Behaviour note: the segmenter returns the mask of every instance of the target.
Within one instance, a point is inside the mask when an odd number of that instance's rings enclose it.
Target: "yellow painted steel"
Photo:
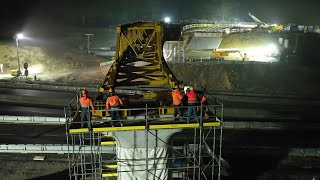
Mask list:
[[[106,173],[102,174],[102,177],[116,177],[119,175],[116,173]]]
[[[199,123],[190,123],[188,124],[172,124],[156,125],[151,125],[150,124],[149,129],[173,129],[188,128],[195,128],[199,127]]]
[[[221,122],[206,122],[208,123],[203,123],[203,126],[206,127],[216,127],[221,126]]]
[[[160,115],[169,114],[174,114],[174,107],[160,107],[159,109],[159,113]]]
[[[89,132],[89,129],[87,128],[80,128],[78,129],[69,129],[69,133],[71,134],[78,133],[85,133]]]
[[[145,126],[125,126],[123,127],[105,127],[97,128],[93,128],[93,132],[101,132],[116,131],[123,131],[138,130],[145,130]]]
[[[106,110],[106,107],[105,102],[99,101],[95,101],[97,102],[93,102],[93,106],[97,108],[96,109],[92,111],[92,116],[97,117],[104,117],[102,116],[110,117],[110,113],[108,111],[104,111]],[[126,117],[130,115],[130,111],[129,111],[125,109],[123,109],[122,111],[121,109],[122,115],[122,117]]]
[[[116,145],[116,141],[103,141],[105,142],[101,142],[101,145]]]
[[[143,98],[146,99],[152,99],[157,97],[158,95],[158,93],[150,92],[146,92],[148,93],[143,93]]]
[[[229,56],[229,52],[227,51],[217,50],[213,50],[213,56],[216,58],[223,56]]]
[[[17,76],[15,77],[21,76],[21,70],[19,74],[19,70],[11,70],[10,73],[12,76]]]
[[[106,137],[113,137],[113,133],[112,132],[105,134],[104,132],[103,136]]]
[[[102,132],[119,131],[123,131],[140,130],[144,130],[147,128],[144,126],[125,126],[123,127],[109,127],[93,128],[93,132]],[[152,129],[165,129],[184,128],[197,128],[199,127],[199,123],[190,123],[188,124],[170,124],[154,125],[150,125],[149,128]],[[85,133],[89,132],[89,129],[87,128],[80,128],[78,129],[69,129],[69,133],[73,134],[76,133]],[[221,122],[207,122],[202,124],[205,127],[216,127],[221,126]]]
[[[116,59],[111,66],[105,78],[103,85],[104,87],[131,86],[147,85],[148,86],[165,86],[173,88],[176,82],[178,81],[168,66],[163,56],[163,49],[164,37],[168,38],[165,33],[165,25],[160,22],[136,22],[138,23],[126,24],[117,27]],[[144,62],[143,65],[135,66],[134,62]],[[167,33],[172,33],[168,31]]]
[[[117,169],[118,165],[105,165],[104,167],[111,169]]]

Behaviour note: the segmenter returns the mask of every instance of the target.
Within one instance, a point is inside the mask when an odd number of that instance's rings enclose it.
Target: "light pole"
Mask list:
[[[95,34],[85,34],[87,37],[87,53],[90,54],[90,36],[93,36]]]
[[[14,38],[16,41],[16,45],[17,55],[18,65],[18,69],[17,74],[18,76],[21,75],[20,65],[19,54],[19,39],[23,39],[24,37],[25,36],[21,33],[17,34]]]

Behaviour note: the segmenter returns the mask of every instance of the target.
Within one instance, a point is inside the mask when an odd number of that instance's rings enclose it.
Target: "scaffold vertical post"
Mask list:
[[[148,106],[146,103],[145,120],[146,128],[145,128],[146,144],[146,180],[148,180],[148,140],[149,142],[148,135],[148,128],[149,130],[148,125]]]
[[[213,140],[214,138],[213,142],[212,149],[215,154],[216,150],[215,152],[216,142],[216,140],[215,142],[216,136],[216,129],[214,126],[213,131]],[[212,164],[212,180],[214,178],[214,174],[215,164],[215,159],[213,159]]]
[[[202,111],[203,107],[201,102],[200,110],[201,108],[200,113],[200,119],[199,123],[200,121],[199,128],[199,144],[198,148],[199,147],[198,149],[199,153],[198,151],[199,155],[198,153],[199,158],[198,163],[199,168],[198,171],[199,175],[198,173],[198,179],[201,179],[202,170],[201,167],[202,160],[201,162],[202,156],[201,158],[202,146],[202,139],[203,141],[202,136],[203,136],[202,131],[202,113],[203,113]]]
[[[197,135],[197,130],[198,129],[194,128],[194,138],[193,149],[193,153],[192,151],[193,155],[193,180],[195,180],[196,176],[196,149]]]
[[[70,155],[69,140],[68,126],[69,118],[67,117],[70,117],[66,114],[68,114],[68,111],[66,107],[64,107],[64,113],[66,122],[65,125],[65,130],[67,147],[68,153],[67,152],[68,163],[69,175],[71,172],[71,168]],[[69,179],[71,180],[71,176],[69,176]],[[70,107],[69,105],[68,108]]]
[[[218,180],[220,180],[221,172],[221,165],[222,153],[221,155],[222,151],[222,141],[223,129],[221,124],[220,129],[220,144],[219,148],[220,146],[219,151],[219,162],[218,160],[219,165],[218,176]],[[223,118],[224,108],[223,104],[221,104],[221,112],[222,110],[221,117],[221,122],[223,122]]]

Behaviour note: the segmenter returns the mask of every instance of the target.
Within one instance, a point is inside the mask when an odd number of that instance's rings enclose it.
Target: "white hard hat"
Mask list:
[[[184,90],[185,94],[186,92],[190,87],[191,86],[184,86]]]

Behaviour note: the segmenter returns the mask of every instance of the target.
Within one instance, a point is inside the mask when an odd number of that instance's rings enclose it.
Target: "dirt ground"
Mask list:
[[[16,180],[27,179],[35,179],[33,180],[40,179],[52,180],[57,179],[69,179],[67,178],[68,170],[68,164],[63,162],[58,162],[38,161],[1,161],[0,164],[0,174],[3,176],[0,179]]]
[[[205,86],[209,92],[227,92],[250,93],[254,93],[278,95],[290,95],[312,97],[317,96],[317,93],[320,89],[318,83],[320,79],[318,75],[319,74],[317,66],[313,68],[304,66],[292,65],[277,63],[269,63],[265,64],[257,63],[234,63],[228,64],[210,63],[189,64],[179,64],[171,65],[174,74],[186,84],[190,84],[196,86]]]

